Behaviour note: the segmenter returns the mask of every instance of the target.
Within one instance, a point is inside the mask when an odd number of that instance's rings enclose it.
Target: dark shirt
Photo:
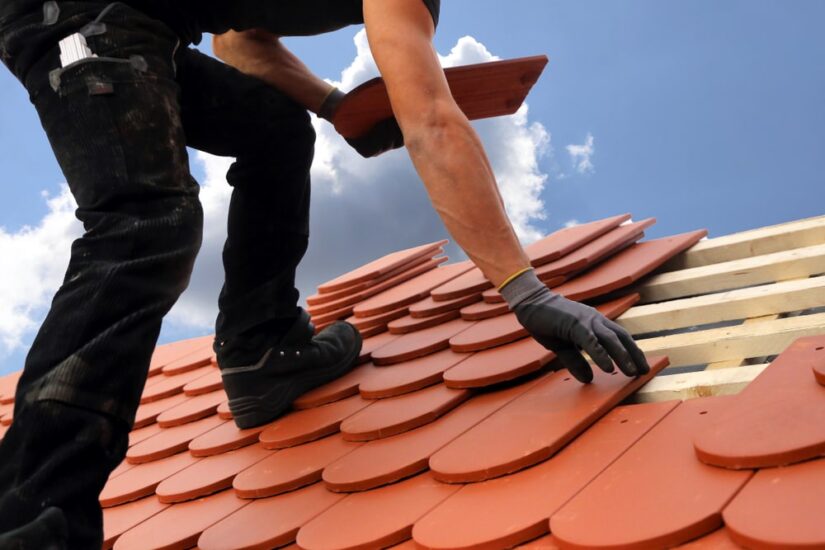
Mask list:
[[[167,0],[126,0],[124,1],[152,17],[163,21],[179,34],[185,43],[199,43],[202,32],[221,33],[230,29],[241,30],[252,28],[262,28],[280,36],[303,36],[320,34],[363,22],[362,0],[284,0],[275,2],[268,0],[181,0],[174,2]],[[441,0],[422,0],[432,15],[434,23],[438,24]]]

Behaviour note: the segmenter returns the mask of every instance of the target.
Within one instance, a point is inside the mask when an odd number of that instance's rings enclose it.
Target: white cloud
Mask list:
[[[76,206],[68,187],[64,184],[57,195],[50,196],[44,192],[43,197],[46,201],[48,212],[36,226],[26,226],[15,232],[9,232],[0,226],[0,254],[8,268],[0,270],[0,358],[18,349],[42,321],[55,291],[62,281],[68,262],[72,241],[82,234],[82,226],[73,214]]]
[[[571,219],[564,223],[564,227],[567,228],[574,227],[580,225],[580,221],[577,219]]]
[[[592,134],[588,133],[584,144],[579,145],[573,144],[567,145],[566,149],[570,156],[576,171],[581,174],[586,174],[594,172],[594,166],[591,159],[595,152],[594,142],[594,138]]]
[[[388,252],[448,237],[447,233],[429,201],[424,188],[404,150],[393,151],[375,159],[363,159],[347,145],[327,122],[314,119],[317,136],[313,175],[310,248],[299,269],[298,286],[304,298],[321,282]],[[529,242],[544,234],[538,225],[544,218],[544,206],[540,197],[548,178],[539,167],[541,157],[552,154],[549,132],[539,123],[530,121],[526,104],[514,115],[474,123],[487,149],[508,211],[522,241]],[[37,250],[38,259],[21,265],[14,273],[3,275],[18,286],[36,281],[37,288],[12,291],[4,283],[0,300],[0,312],[23,312],[0,319],[0,341],[14,345],[41,320],[48,300],[59,284],[68,253],[70,240],[75,234],[64,226],[71,215],[70,196],[64,192],[54,204],[53,213],[46,217],[31,238],[24,233],[0,236],[0,253],[7,257],[3,239],[19,242],[18,248]],[[221,252],[226,233],[226,216],[231,189],[224,179],[232,160],[199,153],[192,160],[206,170],[200,197],[205,211],[204,240],[189,287],[171,312],[164,330],[183,335],[188,330],[208,331],[214,324],[217,298],[223,278]],[[370,53],[364,31],[355,35],[356,56],[351,64],[343,70],[337,85],[346,91],[379,74]],[[462,37],[441,61],[446,67],[496,59],[484,46],[471,37]],[[446,251],[454,258],[462,258],[462,252],[451,243]]]

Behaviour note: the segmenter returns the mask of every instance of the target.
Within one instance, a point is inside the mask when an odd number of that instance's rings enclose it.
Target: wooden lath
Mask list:
[[[669,355],[672,366],[637,393],[633,400],[643,402],[737,393],[764,369],[766,358],[779,354],[796,338],[825,333],[825,215],[702,241],[672,260],[637,287],[643,301],[617,320],[633,334],[645,353]],[[674,368],[692,366],[697,372],[670,374]]]

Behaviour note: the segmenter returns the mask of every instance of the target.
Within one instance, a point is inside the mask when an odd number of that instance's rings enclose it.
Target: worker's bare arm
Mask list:
[[[508,219],[488,160],[480,139],[452,97],[432,44],[434,30],[431,15],[421,0],[364,0],[364,16],[370,46],[388,90],[393,110],[404,135],[406,145],[413,162],[426,187],[432,202],[453,237],[492,282],[499,286],[509,276],[529,264]]]
[[[281,91],[298,103],[314,113],[318,112],[325,99],[334,88],[315,75],[293,54],[287,49],[277,36],[260,30],[249,30],[241,32],[232,31],[213,37],[213,51],[218,58],[244,73],[258,78]]]

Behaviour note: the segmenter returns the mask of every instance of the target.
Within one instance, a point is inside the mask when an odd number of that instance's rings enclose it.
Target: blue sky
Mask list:
[[[825,36],[820,27],[825,18],[825,3],[818,1],[652,1],[444,0],[436,44],[439,51],[446,54],[464,34],[472,36],[501,58],[547,53],[551,62],[529,98],[530,120],[541,123],[551,134],[555,154],[542,156],[540,169],[550,177],[542,194],[548,219],[537,224],[548,233],[570,219],[585,221],[625,211],[659,219],[648,235],[655,236],[706,227],[712,236],[824,213],[825,85]],[[12,234],[25,225],[37,225],[48,210],[40,192],[56,194],[63,179],[23,88],[3,69],[0,73],[0,227]],[[353,28],[326,36],[289,40],[290,47],[321,76],[337,79],[354,57]],[[589,134],[594,138],[593,171],[578,174],[564,146],[585,143]],[[25,348],[0,358],[0,372],[20,368]],[[2,259],[3,269],[14,270],[15,257]]]

